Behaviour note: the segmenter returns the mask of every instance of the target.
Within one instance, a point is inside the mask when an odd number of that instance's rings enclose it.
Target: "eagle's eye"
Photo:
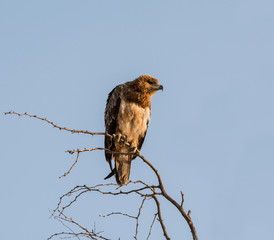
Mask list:
[[[149,80],[147,81],[149,84],[153,84],[153,81]]]

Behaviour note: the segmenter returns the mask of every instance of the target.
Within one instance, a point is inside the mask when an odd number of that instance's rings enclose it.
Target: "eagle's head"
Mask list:
[[[156,91],[161,90],[163,90],[163,86],[159,84],[159,83],[158,79],[153,77],[149,75],[143,75],[132,81],[135,90],[144,94],[153,95]]]
[[[125,83],[126,88],[125,89],[124,96],[127,101],[134,102],[138,104],[144,108],[146,107],[150,107],[151,105],[151,96],[157,92],[155,91],[162,90],[163,90],[163,86],[159,84],[158,79],[155,78],[149,75],[143,75],[132,81]]]

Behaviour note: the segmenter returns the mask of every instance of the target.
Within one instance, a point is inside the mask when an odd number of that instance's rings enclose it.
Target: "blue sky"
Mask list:
[[[152,118],[142,152],[156,167],[162,176],[167,192],[179,200],[181,189],[185,194],[185,209],[192,209],[192,216],[200,239],[210,240],[251,239],[272,239],[274,235],[273,225],[274,205],[274,146],[274,2],[270,0],[194,1],[96,1],[92,0],[80,1],[62,0],[50,1],[0,1],[0,90],[0,112],[11,111],[26,112],[48,118],[61,126],[96,131],[104,131],[104,109],[107,95],[116,85],[134,79],[143,74],[149,74],[159,79],[166,89],[152,98]],[[61,132],[37,120],[0,115],[2,167],[0,171],[1,193],[0,203],[1,221],[0,239],[45,239],[53,233],[66,230],[59,222],[49,218],[49,210],[54,209],[61,195],[76,185],[86,184],[91,186],[102,182],[109,170],[102,152],[87,153],[80,155],[80,161],[70,175],[62,179],[57,178],[66,171],[74,160],[65,150],[103,145],[103,137],[92,137]],[[105,230],[106,236],[115,239],[132,239],[135,233],[134,223],[120,217],[104,219],[97,216],[115,210],[123,210],[135,213],[140,199],[132,198],[116,200],[95,195],[86,195],[67,213],[85,225],[92,227],[95,221],[97,230]],[[173,207],[163,202],[163,213],[167,229],[172,239],[192,239],[187,226]],[[149,172],[139,160],[132,164],[131,180],[144,179],[151,181]],[[141,240],[147,233],[146,225],[152,220],[155,211],[153,203],[148,203],[143,219]],[[160,227],[155,227],[151,239],[162,239]]]

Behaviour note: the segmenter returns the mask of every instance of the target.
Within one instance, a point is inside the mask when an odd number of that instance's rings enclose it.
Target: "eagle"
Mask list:
[[[105,157],[110,166],[111,172],[105,179],[109,178],[115,174],[117,184],[121,186],[127,183],[130,175],[131,161],[135,159],[137,155],[130,155],[120,154],[116,152],[125,153],[134,153],[137,149],[140,151],[144,141],[150,120],[151,112],[151,97],[159,90],[163,90],[163,86],[159,84],[158,79],[155,78],[149,75],[143,75],[133,80],[116,86],[108,95],[105,111],[105,150]],[[112,169],[112,161],[113,157],[115,161],[115,165]]]

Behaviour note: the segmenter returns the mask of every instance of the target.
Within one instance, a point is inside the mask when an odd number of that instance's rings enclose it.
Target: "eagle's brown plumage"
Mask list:
[[[105,148],[115,152],[123,152],[127,153],[132,151],[136,148],[140,150],[144,141],[150,119],[151,109],[151,96],[158,90],[163,90],[163,86],[159,84],[157,79],[148,75],[143,75],[134,80],[117,86],[109,93],[105,111],[105,121],[106,133],[111,135],[115,134],[118,138],[112,138],[106,135],[105,138]],[[115,154],[105,151],[105,155],[106,159],[109,163],[112,172],[105,178],[108,178],[115,174],[117,184],[123,185],[127,182],[129,178],[131,162],[135,157],[129,155]],[[120,136],[125,137],[127,142],[131,144],[131,147],[126,146],[119,141]],[[111,160],[115,158],[115,166],[113,170]]]

